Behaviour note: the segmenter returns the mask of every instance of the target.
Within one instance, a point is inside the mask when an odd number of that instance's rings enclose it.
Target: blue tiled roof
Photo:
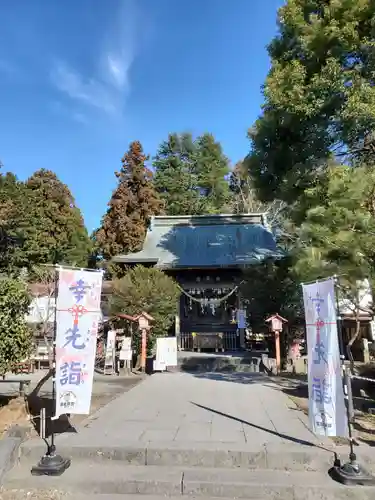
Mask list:
[[[241,267],[259,262],[268,257],[281,257],[272,234],[265,225],[262,214],[250,214],[233,216],[217,215],[212,216],[154,217],[146,236],[142,251],[132,254],[116,256],[113,261],[123,263],[141,263],[150,262],[163,269],[180,268]]]

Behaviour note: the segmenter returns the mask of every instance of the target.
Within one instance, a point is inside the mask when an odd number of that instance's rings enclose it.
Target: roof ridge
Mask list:
[[[265,225],[265,212],[258,212],[260,213],[236,214],[217,214],[195,215],[190,215],[168,216],[170,215],[153,216],[151,220],[150,229],[157,226],[193,225],[198,226],[210,225],[247,224],[251,223]]]

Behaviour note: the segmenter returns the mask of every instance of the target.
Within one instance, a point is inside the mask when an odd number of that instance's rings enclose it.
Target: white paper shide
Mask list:
[[[59,281],[57,302],[56,357],[56,416],[67,413],[74,414],[89,414],[90,410],[93,381],[98,325],[101,316],[100,305],[102,282],[102,273],[89,271],[65,269],[61,268],[59,272]]]
[[[324,281],[302,286],[305,312],[308,354],[308,379],[309,401],[309,418],[311,430],[318,435],[348,437],[348,432],[339,348],[335,302],[334,282],[332,278]]]

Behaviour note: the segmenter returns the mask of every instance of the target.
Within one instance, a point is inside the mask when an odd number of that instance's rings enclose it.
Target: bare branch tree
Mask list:
[[[240,179],[236,184],[236,195],[233,197],[231,210],[235,213],[267,213],[267,221],[272,230],[276,229],[281,230],[282,224],[283,213],[287,207],[286,203],[280,200],[275,200],[269,203],[265,203],[259,200],[257,196],[250,177],[248,176]]]
[[[55,278],[53,269],[45,268],[33,268],[33,279],[34,283],[30,285],[33,295],[32,307],[33,309],[32,313],[33,321],[36,326],[38,332],[43,337],[48,356],[49,369],[52,370],[53,366],[53,337],[55,306]]]
[[[374,313],[373,308],[371,289],[368,279],[361,282],[357,282],[355,287],[347,286],[349,285],[339,284],[339,289],[342,296],[341,304],[338,305],[343,309],[344,308],[350,309],[353,315],[355,323],[355,328],[350,338],[346,347],[348,358],[350,362],[350,367],[352,374],[354,371],[354,358],[352,352],[352,346],[358,338],[360,334],[361,325],[360,316],[364,312],[372,317]],[[370,302],[368,299],[369,304],[365,303],[367,297],[371,297]]]

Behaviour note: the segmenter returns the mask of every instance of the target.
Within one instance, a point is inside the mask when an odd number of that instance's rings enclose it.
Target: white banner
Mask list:
[[[57,303],[56,359],[56,416],[67,413],[74,414],[89,414],[90,410],[95,359],[98,324],[101,316],[100,306],[102,282],[102,272],[75,270],[61,268],[59,272],[59,281]]]
[[[109,330],[107,334],[107,338],[105,354],[104,373],[107,374],[109,369],[109,374],[115,374],[116,352],[116,330]]]
[[[348,437],[348,430],[341,367],[337,328],[337,319],[336,315],[334,283],[333,278],[307,285],[302,285],[305,313],[307,338],[308,360],[309,419],[311,430],[318,435]]]
[[[120,353],[120,360],[129,361],[133,360],[132,359],[133,354],[131,344],[131,337],[124,337],[123,339],[121,348]]]
[[[156,349],[156,357],[154,363],[154,371],[161,371],[165,370],[168,366],[177,366],[177,341],[176,337],[161,337],[157,338]]]

